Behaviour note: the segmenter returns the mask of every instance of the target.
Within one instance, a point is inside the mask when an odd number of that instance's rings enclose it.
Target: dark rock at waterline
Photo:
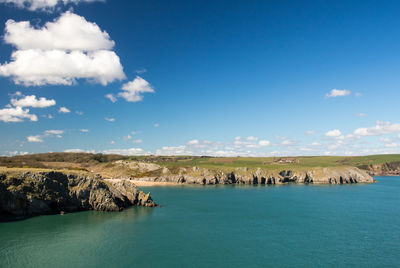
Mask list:
[[[16,219],[45,214],[53,214],[86,210],[109,211],[120,211],[130,206],[142,206],[151,207],[156,206],[150,195],[142,192],[135,185],[128,181],[119,181],[115,182],[105,181],[99,176],[79,174],[69,174],[61,172],[49,171],[51,172],[5,172],[0,175],[0,221],[5,220]]]

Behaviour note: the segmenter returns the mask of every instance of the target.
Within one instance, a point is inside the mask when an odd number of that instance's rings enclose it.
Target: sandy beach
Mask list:
[[[143,181],[137,180],[119,179],[105,179],[108,181],[117,182],[123,180],[129,181],[137,186],[142,186],[140,187],[147,186],[171,186],[182,185],[182,184],[171,182],[159,182]]]

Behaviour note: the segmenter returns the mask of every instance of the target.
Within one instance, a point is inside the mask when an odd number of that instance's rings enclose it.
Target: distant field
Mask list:
[[[379,164],[395,162],[400,162],[400,154],[395,155],[382,155],[360,156],[351,157],[335,156],[321,156],[299,157],[233,157],[215,158],[211,157],[180,159],[177,157],[171,157],[169,161],[155,161],[155,163],[168,167],[181,166],[197,166],[207,168],[235,167],[262,168],[272,169],[291,168],[325,167],[340,166],[353,166],[362,167],[373,164]],[[279,161],[292,161],[294,163],[280,163]]]
[[[15,167],[25,167],[65,169],[85,170],[90,167],[100,164],[107,164],[117,160],[131,160],[155,163],[169,168],[180,167],[189,167],[196,166],[213,169],[218,169],[242,167],[255,168],[278,169],[298,169],[314,167],[354,166],[361,168],[366,169],[368,165],[385,163],[400,162],[400,154],[392,155],[381,155],[359,156],[348,157],[342,156],[321,156],[299,157],[223,157],[191,156],[131,156],[109,155],[82,153],[47,153],[40,154],[10,157],[0,157],[0,166]]]

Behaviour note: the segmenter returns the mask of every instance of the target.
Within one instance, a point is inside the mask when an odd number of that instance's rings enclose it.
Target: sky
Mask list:
[[[400,1],[204,1],[196,0],[189,1],[57,0],[0,0],[0,25],[3,29],[0,45],[0,155],[14,155],[49,152],[77,152],[114,153],[130,155],[154,154],[159,155],[261,156],[332,155],[359,155],[400,153],[400,63]]]

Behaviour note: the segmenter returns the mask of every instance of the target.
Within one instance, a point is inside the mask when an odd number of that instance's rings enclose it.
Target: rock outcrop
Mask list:
[[[120,211],[125,208],[131,206],[141,206],[152,207],[156,205],[149,195],[142,192],[135,185],[128,181],[111,182],[103,180],[100,176],[76,174],[51,171],[47,172],[28,172],[21,171],[17,172],[4,172],[0,174],[0,220],[15,219],[44,214],[51,214],[87,210],[110,211]]]
[[[269,171],[265,169],[259,169],[251,171],[247,168],[237,168],[231,172],[224,172],[220,170],[212,170],[195,167],[190,170],[181,171],[177,174],[164,174],[157,176],[135,177],[134,180],[152,182],[170,182],[184,184],[200,184],[204,185],[221,184],[260,184],[264,185],[275,184],[298,183],[331,184],[374,183],[374,179],[364,171],[354,167],[340,167],[314,168],[307,171],[283,170],[278,172],[274,171]]]
[[[400,175],[400,162],[389,162],[391,163],[376,164],[364,166],[362,168],[367,170],[368,173],[373,176],[383,176],[392,175],[396,176]]]

